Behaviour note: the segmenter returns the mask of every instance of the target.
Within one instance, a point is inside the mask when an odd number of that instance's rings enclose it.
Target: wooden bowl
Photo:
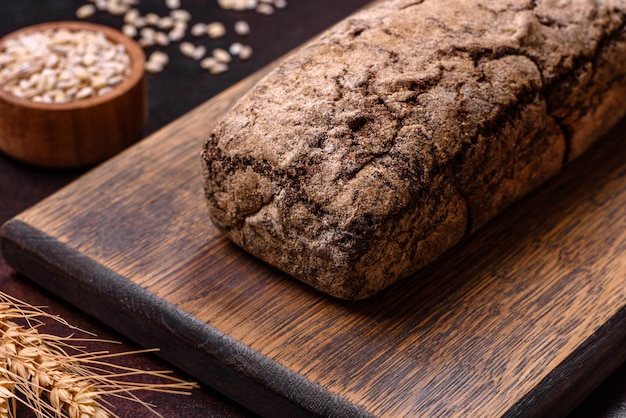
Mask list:
[[[35,165],[52,168],[74,168],[92,165],[112,156],[139,139],[147,118],[147,89],[144,70],[145,58],[143,51],[136,42],[116,30],[105,26],[84,22],[53,22],[23,28],[0,39],[0,51],[5,40],[24,34],[48,29],[65,28],[71,30],[87,30],[103,32],[110,42],[124,45],[131,61],[131,74],[109,92],[100,96],[64,103],[42,103],[16,97],[0,88],[0,150],[14,158]]]

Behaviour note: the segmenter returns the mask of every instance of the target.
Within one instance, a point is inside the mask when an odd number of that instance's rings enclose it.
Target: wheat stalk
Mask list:
[[[25,405],[33,411],[38,418],[103,418],[116,417],[105,398],[112,396],[133,400],[159,415],[150,405],[142,401],[134,395],[135,391],[144,390],[183,394],[189,394],[191,389],[198,386],[194,383],[188,382],[169,376],[170,371],[143,371],[106,362],[109,358],[152,351],[146,350],[114,354],[106,352],[89,352],[79,345],[82,340],[72,336],[62,337],[41,333],[38,329],[45,319],[61,322],[72,329],[76,329],[59,317],[48,314],[41,309],[25,303],[0,292],[0,418],[15,418],[17,402]],[[129,381],[129,376],[147,375],[160,379],[161,383],[140,383]]]

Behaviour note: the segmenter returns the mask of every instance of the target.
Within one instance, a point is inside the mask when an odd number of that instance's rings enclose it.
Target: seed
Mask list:
[[[88,53],[82,59],[82,64],[86,67],[88,67],[92,65],[96,62],[96,57],[94,54]],[[111,51],[111,53],[105,55],[106,58],[111,59],[115,56],[115,51]]]
[[[175,9],[177,10],[173,10],[170,12],[170,16],[175,20],[183,21],[188,22],[191,18],[191,16],[189,12],[185,10],[181,9]]]
[[[154,40],[156,44],[161,46],[165,46],[169,45],[170,41],[170,40],[167,34],[163,32],[157,32],[154,37]]]
[[[96,8],[99,10],[107,10],[108,6],[108,0],[96,0],[95,3]]]
[[[42,83],[42,78],[40,73],[36,73],[32,74],[29,80],[30,84],[33,85],[39,85],[39,83]]]
[[[228,65],[225,63],[219,61],[213,57],[207,57],[200,62],[200,66],[211,74],[219,74],[224,72],[228,70]]]
[[[186,31],[188,26],[188,22],[187,21],[179,20],[174,20],[174,24],[173,28],[179,30]]]
[[[125,13],[124,18],[124,22],[128,24],[135,25],[136,21],[140,16],[139,10],[135,9],[130,9]]]
[[[142,38],[138,40],[139,45],[143,48],[148,48],[154,46],[155,42],[153,38]]]
[[[161,29],[169,30],[170,29],[174,26],[174,19],[170,16],[166,16],[160,18],[157,24],[157,26]]]
[[[162,65],[166,65],[169,61],[169,59],[168,55],[163,52],[159,51],[154,51],[149,57],[148,61],[158,63]]]
[[[220,74],[225,72],[229,69],[228,65],[224,63],[219,62],[209,68],[208,69],[209,73],[215,75]]]
[[[79,99],[83,99],[88,97],[92,95],[94,90],[90,87],[84,87],[76,93],[76,98]],[[58,95],[59,98],[63,98],[62,97],[59,91]],[[55,101],[59,101],[58,100],[56,100],[57,95],[56,97],[55,95]]]
[[[44,82],[38,83],[37,88],[40,91],[50,90],[56,84],[56,87],[66,91],[66,94],[69,90],[78,86],[80,82],[76,79],[64,80],[59,80],[54,84],[53,82],[51,86],[48,85],[49,81],[48,82],[49,78],[40,78]],[[96,87],[96,85],[102,77],[94,77],[92,80],[92,84]]]
[[[137,28],[134,26],[130,24],[126,24],[122,26],[122,32],[127,36],[131,38],[134,38],[136,35],[137,37]]]
[[[80,66],[76,66],[69,69],[73,72],[73,75],[79,79],[84,80],[88,79],[90,75],[89,73],[84,67]]]
[[[176,28],[169,32],[168,37],[172,42],[177,42],[183,39],[185,35],[185,31],[177,28]]]
[[[282,9],[286,7],[287,5],[287,0],[274,0],[274,7],[278,9]]]
[[[163,68],[163,64],[153,61],[148,60],[145,64],[145,70],[151,73],[158,73],[162,71],[164,67]]]
[[[191,57],[193,56],[196,48],[195,47],[192,43],[188,42],[182,42],[179,47],[181,53],[186,56]]]
[[[200,67],[207,70],[212,67],[218,63],[218,60],[214,57],[208,57],[203,59],[202,59],[200,63]]]
[[[226,10],[236,10],[241,11],[246,10],[250,10],[254,9],[257,5],[257,0],[217,0],[220,7]]]
[[[140,30],[140,34],[142,37],[149,38],[153,38],[156,33],[156,30],[150,27],[145,27]]]
[[[112,86],[113,86],[120,83],[124,80],[124,77],[117,75],[114,76],[108,79],[108,84]]]
[[[149,27],[145,27],[140,30],[140,34],[141,38],[139,42],[141,46],[146,47],[148,47],[154,45],[156,41],[155,40],[156,31],[153,28]]]
[[[31,87],[31,85],[30,81],[26,79],[23,79],[19,81],[18,85],[21,89],[25,90]]]
[[[173,28],[169,33],[168,38],[169,36],[170,40],[175,42],[179,41],[183,39],[185,35],[187,27],[187,26],[186,22],[176,21]]]
[[[107,12],[115,16],[119,16],[123,15],[127,12],[129,8],[128,5],[127,5],[123,3],[119,3],[115,1],[109,0],[107,6]]]
[[[180,8],[180,0],[166,0],[165,2],[167,7],[170,9],[176,9]]]
[[[90,4],[85,4],[77,9],[76,12],[76,17],[80,19],[85,19],[94,15],[96,11],[96,7],[94,5]]]
[[[244,36],[248,35],[250,33],[250,29],[249,25],[246,21],[240,20],[235,22],[234,26],[234,30],[237,35]]]
[[[91,84],[94,89],[98,90],[103,88],[107,86],[108,85],[107,78],[102,76],[94,76],[91,80]]]
[[[225,63],[230,63],[232,60],[232,58],[228,51],[225,50],[221,48],[215,48],[212,53],[213,57],[220,62]]]
[[[52,74],[45,77],[42,77],[43,83],[43,91],[50,91],[54,89],[55,87],[59,88],[61,87],[57,85],[57,78]],[[74,87],[72,86],[76,84],[76,81],[67,83],[71,86],[67,86],[69,87]],[[28,90],[27,86],[26,88],[22,88],[25,90]]]
[[[66,68],[65,68],[58,72],[59,81],[60,80],[68,80],[73,79],[73,73]],[[45,70],[41,72],[41,78],[45,77]]]
[[[205,56],[206,52],[206,47],[202,46],[196,46],[189,42],[182,42],[179,47],[182,54],[186,56],[194,59],[199,60]]]
[[[212,22],[208,24],[207,23],[206,28],[207,34],[210,38],[215,39],[223,37],[226,33],[226,29],[224,25],[220,22]]]
[[[7,55],[4,54],[0,55],[0,66],[3,66],[13,61],[14,59],[11,55]]]
[[[101,96],[108,93],[114,89],[111,87],[105,87],[99,90],[98,91],[98,96]]]
[[[238,55],[239,58],[243,60],[245,60],[249,59],[252,55],[252,47],[248,46],[249,45],[244,45]]]
[[[206,47],[205,47],[201,45],[196,47],[191,56],[194,60],[199,60],[203,58],[205,56],[206,52]]]
[[[160,17],[155,13],[149,13],[145,15],[145,20],[148,25],[156,26],[158,23],[160,19]]]
[[[202,23],[195,23],[191,28],[190,32],[192,36],[199,37],[205,35],[207,32],[207,25],[206,25]]]
[[[145,27],[147,23],[146,22],[145,18],[140,16],[135,20],[134,24],[137,28],[141,28]]]
[[[230,45],[229,49],[229,53],[234,56],[238,56],[240,53],[244,45],[238,42],[234,42],[234,43]]]
[[[274,13],[274,8],[271,4],[265,3],[261,3],[257,5],[256,10],[258,13],[266,15],[270,15]]]

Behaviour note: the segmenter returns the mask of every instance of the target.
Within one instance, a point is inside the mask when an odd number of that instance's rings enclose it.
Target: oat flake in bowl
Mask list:
[[[50,28],[38,32],[26,33],[6,41],[0,53],[0,83],[5,91],[17,97],[30,99],[37,102],[52,103],[63,103],[103,95],[110,91],[131,73],[130,59],[123,44],[116,44],[107,39],[104,32],[80,29],[71,31],[65,28]]]
[[[112,156],[139,139],[147,117],[147,92],[144,67],[145,63],[144,53],[137,43],[113,28],[87,22],[52,22],[23,28],[0,39],[0,150],[12,157],[31,164],[53,168],[71,168],[92,165]]]

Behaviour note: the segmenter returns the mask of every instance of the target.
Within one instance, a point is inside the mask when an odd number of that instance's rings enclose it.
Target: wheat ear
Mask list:
[[[150,405],[143,402],[134,395],[135,391],[142,390],[189,394],[196,384],[171,377],[168,371],[143,371],[108,363],[105,359],[154,350],[145,350],[127,353],[89,352],[77,344],[81,340],[72,336],[62,337],[41,333],[38,329],[45,319],[55,320],[73,328],[58,316],[49,315],[39,308],[27,304],[0,292],[0,418],[15,418],[16,402],[23,403],[41,418],[100,418],[117,417],[105,398],[109,396],[121,397],[135,401],[159,415]],[[138,383],[129,381],[128,376],[147,375],[160,379],[160,383]]]

